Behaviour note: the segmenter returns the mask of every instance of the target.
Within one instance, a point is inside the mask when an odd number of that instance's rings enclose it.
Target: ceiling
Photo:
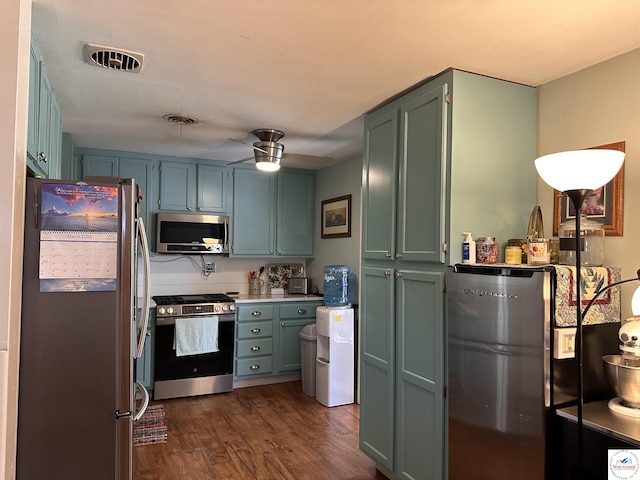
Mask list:
[[[363,114],[406,88],[451,67],[536,86],[640,47],[640,1],[624,0],[346,0],[33,0],[32,30],[62,111],[63,130],[72,134],[77,146],[229,161],[252,157],[251,148],[229,139],[233,138],[249,143],[258,140],[248,133],[255,128],[275,128],[284,131],[285,153],[329,156],[339,161],[362,151]],[[123,72],[90,65],[82,57],[87,42],[142,53],[144,57],[141,73]],[[166,113],[197,117],[199,124],[181,126],[161,119]]]

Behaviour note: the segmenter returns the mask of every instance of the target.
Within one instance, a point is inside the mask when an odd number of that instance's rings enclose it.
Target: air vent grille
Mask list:
[[[86,44],[86,61],[91,65],[114,70],[136,73],[140,72],[142,67],[144,56],[143,54],[110,47],[92,44]]]

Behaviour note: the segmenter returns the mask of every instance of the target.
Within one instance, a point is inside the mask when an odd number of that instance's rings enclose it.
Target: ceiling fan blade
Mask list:
[[[330,157],[317,156],[301,154],[291,153],[284,153],[282,157],[284,161],[285,160],[313,165],[324,166],[328,166],[334,163],[334,159]]]
[[[254,157],[250,157],[236,161],[227,163],[227,165],[229,165],[241,163],[251,160],[254,160]]]
[[[230,140],[235,142],[243,144],[255,150],[259,151],[263,153],[267,154],[269,153],[265,150],[256,146],[237,139],[230,138]]]

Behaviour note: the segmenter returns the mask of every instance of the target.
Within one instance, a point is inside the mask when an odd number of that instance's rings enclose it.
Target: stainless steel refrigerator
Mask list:
[[[514,478],[525,480],[552,478],[560,446],[552,444],[559,437],[552,432],[554,408],[573,403],[577,400],[577,364],[574,358],[553,359],[553,344],[555,273],[554,267],[529,267],[456,265],[447,271],[447,336],[448,480],[494,480],[500,478]],[[617,323],[584,326],[585,383],[583,391],[586,399],[596,399],[610,394],[604,375],[601,358],[603,354],[617,351]]]
[[[132,472],[133,420],[141,415],[149,399],[144,387],[134,381],[134,359],[141,355],[148,317],[148,281],[141,281],[144,292],[137,292],[138,263],[148,279],[148,253],[144,225],[138,215],[139,190],[132,179],[111,179],[104,183],[89,185],[72,181],[27,178],[26,191],[22,317],[21,328],[16,472],[18,479],[131,479]]]

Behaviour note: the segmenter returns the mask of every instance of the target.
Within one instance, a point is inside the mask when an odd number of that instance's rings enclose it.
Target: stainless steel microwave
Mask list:
[[[157,253],[192,254],[206,254],[210,253],[229,254],[229,245],[230,217],[221,215],[213,215],[170,213],[157,213],[156,248]]]

